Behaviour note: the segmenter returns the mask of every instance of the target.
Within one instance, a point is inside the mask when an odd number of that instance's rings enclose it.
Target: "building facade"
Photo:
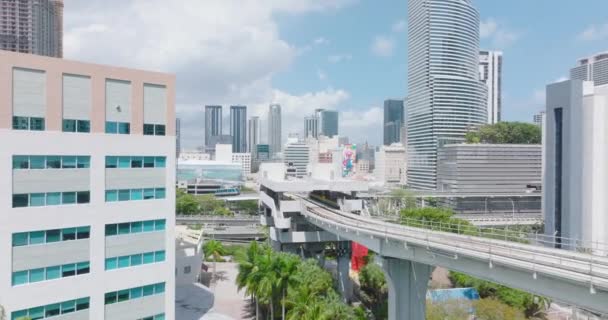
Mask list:
[[[383,139],[386,146],[390,145],[393,143],[399,143],[401,135],[401,130],[405,122],[405,117],[404,100],[384,100],[384,135]]]
[[[487,93],[487,124],[494,124],[501,121],[502,93],[502,75],[503,53],[498,51],[479,51],[479,76],[481,81],[486,85]]]
[[[53,317],[59,319],[175,319],[175,249],[174,236],[175,214],[175,77],[167,74],[88,64],[0,50],[0,138],[0,165],[6,173],[0,185],[3,195],[0,199],[0,257],[0,301],[9,319],[28,317],[34,319]],[[151,124],[154,135],[148,135]]]
[[[253,155],[256,151],[256,146],[261,143],[261,122],[259,116],[254,116],[249,119],[248,132],[248,138],[247,151]]]
[[[243,153],[247,152],[247,106],[231,106],[230,111],[230,134],[232,137],[232,149],[233,153]]]
[[[320,129],[320,134],[329,137],[337,136],[339,132],[339,114],[337,111],[327,110],[320,110],[318,114],[319,114],[318,118],[320,123],[319,125]]]
[[[408,184],[415,189],[436,189],[436,173],[437,151],[442,145],[463,142],[466,132],[487,122],[486,88],[479,80],[479,14],[470,0],[410,0],[408,6],[408,103],[407,112],[408,166]]]
[[[208,149],[215,146],[211,142],[212,137],[218,136],[222,135],[222,106],[216,105],[209,105],[205,107],[205,147]]]
[[[608,216],[606,212],[608,201],[606,194],[608,187],[608,171],[605,164],[608,160],[608,131],[606,125],[608,121],[608,85],[596,86],[590,81],[572,80],[547,85],[547,93],[545,131],[545,148],[543,209],[546,235],[577,239],[581,241],[578,245],[590,250],[590,242],[608,243]],[[556,239],[555,246],[575,249],[572,244]]]
[[[318,116],[315,115],[311,116],[305,117],[304,122],[304,138],[318,138],[319,134],[319,120]]]
[[[30,0],[26,1],[4,0],[0,0],[0,26],[0,50],[4,50],[17,52],[34,54],[61,58],[63,54],[63,0]]]
[[[608,52],[603,52],[590,57],[579,59],[578,65],[570,70],[570,78],[574,80],[593,81],[595,86],[602,86],[608,84]]]
[[[395,143],[389,146],[383,146],[375,153],[375,171],[374,171],[377,181],[387,184],[399,184],[403,185],[407,184],[406,165],[407,158],[406,151],[402,144],[398,143]]]
[[[301,178],[307,176],[308,167],[310,160],[310,152],[309,147],[306,143],[300,142],[293,142],[286,144],[284,150],[284,162],[287,167],[295,169],[295,177]]]
[[[176,158],[178,158],[181,152],[181,120],[178,118],[176,118],[175,131],[176,129]]]
[[[270,147],[271,154],[274,155],[281,152],[282,148],[282,125],[281,106],[278,104],[272,104],[269,106],[268,119],[268,143]]]

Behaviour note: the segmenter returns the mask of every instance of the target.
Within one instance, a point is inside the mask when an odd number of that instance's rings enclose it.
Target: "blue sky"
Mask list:
[[[283,134],[303,133],[303,118],[319,107],[340,110],[340,134],[349,136],[355,142],[382,143],[382,102],[388,98],[404,98],[407,94],[407,0],[400,0],[76,0],[66,2],[64,14],[64,57],[71,59],[174,73],[177,78],[177,111],[182,120],[182,144],[189,149],[203,144],[203,105],[220,104],[225,106],[224,117],[230,104],[248,105],[248,115],[260,115],[265,142],[265,120],[269,103],[280,103],[283,108]],[[544,107],[544,85],[566,77],[578,58],[608,50],[608,0],[473,0],[481,15],[482,49],[504,51],[503,98],[503,120],[531,121],[532,115]]]

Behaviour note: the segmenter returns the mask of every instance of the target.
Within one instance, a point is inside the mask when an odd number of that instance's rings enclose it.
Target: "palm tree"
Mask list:
[[[205,254],[205,259],[213,258],[213,268],[210,285],[214,281],[216,273],[216,266],[217,260],[221,259],[221,256],[225,253],[225,249],[222,244],[222,243],[216,240],[208,240],[203,246],[204,256]]]
[[[310,287],[306,286],[302,286],[295,290],[291,291],[289,297],[285,300],[285,304],[289,307],[289,311],[287,313],[287,320],[305,320],[310,318],[310,316],[315,315],[319,313],[319,311],[314,309],[319,308],[320,304],[317,298],[317,293]]]
[[[257,259],[263,249],[254,240],[250,245],[244,255],[240,255],[236,257],[238,264],[238,272],[236,282],[239,291],[245,288],[246,295],[251,296],[256,305],[256,320],[259,319],[259,304],[256,295],[257,288],[256,284],[252,283],[250,279],[257,265]]]
[[[270,319],[274,319],[274,301],[276,290],[275,284],[276,282],[276,273],[274,269],[274,258],[272,250],[271,248],[265,248],[264,253],[257,258],[257,265],[251,276],[251,281],[257,283],[256,295],[263,304],[269,305],[270,313]]]
[[[282,311],[282,319],[285,320],[286,316],[286,310],[285,301],[287,293],[288,287],[294,284],[296,279],[295,275],[300,264],[300,260],[298,256],[292,255],[293,254],[280,253],[275,261],[276,265],[275,265],[277,273],[276,278],[276,282],[275,286],[282,295],[281,299]]]

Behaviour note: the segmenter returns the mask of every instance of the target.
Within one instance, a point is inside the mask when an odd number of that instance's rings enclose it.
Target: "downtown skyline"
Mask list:
[[[249,106],[248,116],[258,116],[265,124],[268,104],[281,103],[285,138],[292,127],[301,132],[303,114],[312,114],[317,107],[340,111],[340,133],[359,143],[367,141],[375,145],[382,144],[382,104],[385,99],[407,97],[406,1],[387,1],[386,5],[379,7],[368,1],[334,0],[321,2],[312,0],[300,1],[297,6],[271,2],[260,2],[248,17],[240,18],[237,1],[217,1],[212,10],[196,10],[201,4],[193,1],[180,8],[171,4],[154,1],[143,3],[129,1],[121,2],[91,0],[73,3],[65,12],[65,58],[172,72],[177,74],[177,114],[182,118],[183,148],[195,148],[202,139],[203,105],[208,104],[230,104],[236,102]],[[503,120],[529,121],[544,105],[544,84],[569,76],[566,72],[577,59],[607,50],[601,40],[606,38],[605,18],[599,12],[591,11],[564,0],[550,2],[543,0],[526,6],[523,0],[506,3],[475,0],[481,18],[481,49],[504,51]],[[202,33],[195,39],[174,35],[187,28],[220,30],[225,40],[218,43],[216,35]],[[143,49],[125,54],[104,49],[104,43],[123,43],[127,41]],[[211,15],[235,15],[240,24],[226,24],[210,20]],[[160,15],[182,16],[186,7],[194,8],[186,15],[195,19],[160,19]],[[160,51],[148,40],[159,36],[158,44],[169,45],[169,49]],[[263,36],[256,44],[247,32],[248,27]],[[137,36],[127,32],[116,37],[116,28],[128,28],[137,31]],[[161,31],[160,35],[151,34],[152,19]],[[122,12],[110,22],[107,11]],[[89,49],[93,39],[102,44],[94,51]],[[600,7],[605,4],[598,0],[591,0],[590,6]],[[547,55],[546,49],[558,45],[560,50]],[[356,25],[362,18],[371,21],[364,27]],[[538,26],[533,26],[541,15],[546,21]],[[346,31],[354,28],[358,31],[356,38]],[[525,67],[534,60],[534,73]],[[524,15],[517,9],[525,5]],[[566,18],[567,24],[556,24]]]

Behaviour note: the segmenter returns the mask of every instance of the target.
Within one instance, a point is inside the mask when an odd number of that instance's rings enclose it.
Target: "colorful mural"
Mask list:
[[[342,176],[345,177],[353,175],[355,171],[356,155],[356,145],[345,145],[342,154]]]

